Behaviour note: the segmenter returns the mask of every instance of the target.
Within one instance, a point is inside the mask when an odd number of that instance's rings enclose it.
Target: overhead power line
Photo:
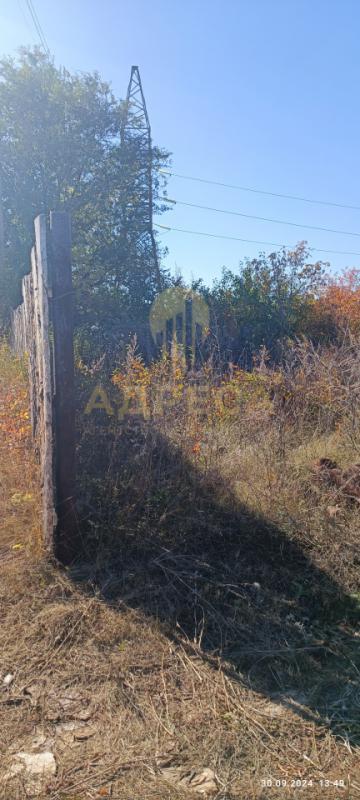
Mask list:
[[[277,247],[283,247],[287,249],[292,249],[293,245],[282,243],[277,243],[268,241],[254,240],[232,236],[212,233],[195,230],[191,230],[170,226],[166,226],[155,222],[155,226],[166,231],[174,231],[194,235],[219,239],[235,241],[239,241],[244,243],[248,243],[262,245]],[[310,249],[313,251],[325,254],[355,256],[360,257],[360,252],[348,251],[343,251],[333,250],[311,247]]]
[[[50,56],[50,50],[48,46],[44,32],[41,25],[37,14],[32,0],[26,0],[27,6],[32,19],[33,23],[41,44],[47,56]]]
[[[330,228],[300,223],[272,218],[268,218],[236,211],[216,208],[169,198],[165,197],[160,197],[161,200],[169,203],[176,204],[198,209],[210,211],[223,214],[239,216],[243,218],[256,220],[278,224],[286,225],[299,228],[303,228],[319,231],[351,236],[360,237],[360,233],[356,232],[346,231]]]
[[[181,174],[164,169],[160,169],[159,172],[164,174],[182,179],[236,190],[274,197],[303,202],[311,204],[321,205],[333,207],[360,211],[360,206],[356,205],[342,203],[322,200],[318,199],[295,195],[281,193],[263,190],[252,187],[241,186],[198,177]]]

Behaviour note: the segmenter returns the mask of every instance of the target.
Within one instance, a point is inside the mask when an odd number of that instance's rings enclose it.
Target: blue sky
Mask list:
[[[57,4],[43,0],[33,0],[55,62],[75,71],[98,70],[119,97],[124,97],[132,63],[140,67],[155,143],[171,150],[174,172],[245,186],[360,206],[359,165],[360,120],[359,92],[360,78],[360,3],[356,0],[189,0],[66,0]],[[360,212],[264,196],[173,178],[169,181],[168,196],[190,202],[312,225],[360,233]],[[243,238],[293,244],[302,239],[319,248],[360,252],[360,237],[313,231],[178,206],[158,220],[161,224]],[[167,264],[173,271],[177,267],[187,279],[200,276],[207,282],[220,275],[223,265],[236,269],[241,258],[272,249],[255,244],[206,238],[168,231],[160,236],[169,249]],[[0,15],[0,53],[14,53],[19,45],[37,43],[37,36],[24,0],[2,0]],[[334,270],[360,265],[360,256],[328,255]]]

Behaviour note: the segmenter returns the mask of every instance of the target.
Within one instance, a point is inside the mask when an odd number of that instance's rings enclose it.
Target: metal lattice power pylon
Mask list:
[[[141,157],[136,165],[137,176],[145,187],[144,198],[145,202],[143,211],[142,230],[141,236],[148,236],[150,241],[154,272],[156,278],[158,291],[162,290],[162,281],[153,224],[153,191],[152,148],[151,129],[138,66],[132,66],[130,79],[127,92],[127,109],[122,126],[121,137],[124,150],[128,149],[130,157],[132,153],[136,158],[136,153],[141,152]]]

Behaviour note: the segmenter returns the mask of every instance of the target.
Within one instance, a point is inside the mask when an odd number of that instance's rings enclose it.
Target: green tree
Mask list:
[[[226,356],[251,366],[252,356],[264,344],[274,358],[278,355],[280,343],[286,339],[306,332],[307,323],[312,305],[324,280],[325,270],[328,264],[320,261],[313,263],[310,259],[310,251],[305,242],[300,242],[292,251],[284,249],[241,262],[238,275],[227,269],[223,270],[222,278],[215,283],[208,297],[212,307],[220,348]]]
[[[144,179],[144,161],[149,155],[138,145],[122,146],[121,129],[126,105],[115,98],[109,86],[96,74],[71,74],[63,68],[58,68],[38,49],[21,49],[18,60],[7,58],[0,61],[0,161],[4,216],[6,266],[3,282],[0,312],[3,320],[19,301],[21,277],[29,270],[29,253],[33,239],[33,220],[36,215],[51,210],[68,210],[72,215],[74,279],[76,290],[77,325],[92,342],[116,341],[120,331],[135,330],[145,322],[148,307],[157,289],[156,276],[151,249],[144,233],[146,226],[147,190]],[[167,164],[168,153],[154,146],[152,152],[155,210],[159,212],[164,206],[159,201],[159,168]]]

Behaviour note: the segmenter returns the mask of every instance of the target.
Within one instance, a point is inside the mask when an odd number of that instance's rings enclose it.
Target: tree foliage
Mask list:
[[[58,67],[38,49],[22,49],[17,60],[6,58],[0,61],[0,172],[5,229],[6,270],[1,276],[0,323],[8,318],[10,309],[20,302],[21,277],[29,270],[29,256],[33,238],[33,220],[37,214],[51,210],[68,210],[72,216],[74,281],[76,293],[76,322],[82,355],[91,357],[115,351],[121,341],[136,333],[142,349],[146,352],[149,307],[158,289],[158,276],[149,232],[149,199],[148,194],[149,154],[145,137],[136,135],[136,117],[128,127],[123,124],[131,112],[124,103],[116,99],[109,86],[98,74],[74,74]],[[225,268],[221,278],[208,290],[200,280],[192,286],[204,294],[212,309],[212,326],[221,356],[251,367],[254,354],[264,345],[275,359],[284,340],[306,334],[317,340],[336,338],[337,332],[347,326],[356,333],[360,328],[360,279],[358,270],[347,273],[337,280],[326,278],[327,263],[313,260],[306,242],[301,242],[292,250],[282,250],[242,261],[238,273]],[[155,212],[164,211],[164,175],[159,169],[167,164],[169,153],[153,146],[151,156]],[[168,286],[170,279],[166,272],[161,270],[163,284]]]
[[[258,258],[242,260],[238,274],[225,268],[221,279],[215,283],[208,297],[213,309],[220,350],[236,361],[241,361],[247,366],[251,365],[253,355],[261,346],[265,346],[274,358],[278,354],[280,342],[305,332],[312,305],[315,301],[324,282],[326,264],[320,261],[313,263],[310,259],[310,251],[305,242],[301,242],[291,251],[286,249],[266,255],[261,253]]]
[[[51,210],[68,210],[72,215],[74,276],[77,293],[77,324],[91,337],[104,336],[106,340],[117,340],[121,328],[134,327],[134,319],[143,320],[156,290],[156,278],[151,250],[144,234],[147,199],[143,165],[149,154],[139,146],[124,147],[121,140],[121,129],[126,105],[115,98],[109,86],[96,74],[73,74],[56,66],[36,48],[21,51],[18,60],[7,58],[0,61],[0,138],[3,205],[5,221],[6,267],[1,307],[2,317],[20,300],[20,279],[29,270],[29,252],[33,239],[33,220],[36,215]],[[156,168],[167,163],[168,153],[153,146],[152,153],[153,174],[160,175]],[[155,208],[159,211],[162,205],[158,203],[159,178],[154,179]]]
[[[360,332],[360,270],[356,269],[345,270],[338,278],[329,278],[313,308],[312,323],[309,332],[313,334],[317,327],[325,337],[335,339],[345,331],[356,334]]]

